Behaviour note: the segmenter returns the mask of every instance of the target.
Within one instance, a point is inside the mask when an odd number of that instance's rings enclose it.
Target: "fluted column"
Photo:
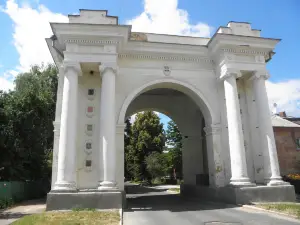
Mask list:
[[[255,100],[257,107],[259,125],[259,129],[261,140],[261,145],[264,158],[264,178],[265,182],[269,185],[281,185],[286,183],[282,181],[280,174],[278,159],[275,140],[273,130],[271,119],[271,115],[269,105],[265,83],[265,81],[269,76],[266,71],[256,71],[252,77],[253,79],[253,87],[255,96]]]
[[[234,186],[250,186],[254,185],[250,182],[247,171],[246,158],[245,154],[244,139],[242,129],[242,123],[240,113],[240,106],[239,102],[237,89],[236,78],[241,76],[240,71],[226,71],[222,74],[221,78],[224,82],[224,87],[226,102],[227,119],[228,125],[229,145],[230,149],[231,169],[231,176],[230,184]]]
[[[78,63],[68,62],[64,62],[64,79],[63,86],[62,103],[60,127],[59,149],[58,154],[57,176],[57,180],[53,189],[55,191],[76,191],[76,156],[77,114],[77,104],[78,82],[78,76],[80,72],[80,67]]]
[[[99,139],[100,143],[100,157],[102,153],[102,157],[100,158],[103,170],[103,181],[100,181],[98,188],[100,190],[110,190],[117,189],[116,174],[116,151],[115,140],[116,132],[115,109],[115,77],[117,72],[117,68],[116,64],[101,64],[99,68],[102,78],[101,92],[100,109],[100,135]]]

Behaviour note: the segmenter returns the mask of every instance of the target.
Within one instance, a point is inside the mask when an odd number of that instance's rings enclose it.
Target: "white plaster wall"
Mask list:
[[[204,116],[209,127],[212,124],[225,124],[221,119],[226,118],[225,110],[222,107],[220,99],[220,81],[217,81],[214,71],[210,68],[206,68],[195,62],[179,62],[167,61],[167,62],[156,60],[138,59],[132,60],[128,58],[119,61],[120,70],[116,82],[116,118],[119,118],[125,100],[133,92],[141,87],[151,83],[160,83],[160,85],[155,85],[150,88],[173,88],[183,92],[193,99],[200,107],[201,111],[205,113],[205,107],[203,107],[203,102],[199,102],[199,96],[194,95],[190,90],[171,84],[165,81],[184,83],[191,86],[201,93],[201,98],[205,99],[212,113],[212,120],[208,119],[207,115]],[[183,164],[187,166],[184,171],[193,171],[191,177],[185,173],[185,181],[195,184],[195,174],[203,173],[203,155],[201,138],[186,141],[185,146],[189,146],[190,156],[185,159],[188,163]],[[223,143],[216,145],[209,144],[209,148],[213,149],[217,146],[221,148],[223,162],[220,164],[230,165],[230,159],[224,156],[228,156],[228,138],[226,130],[222,129],[222,137],[225,136],[227,137],[219,140]],[[201,129],[202,125],[186,128],[192,135],[201,136]],[[173,113],[168,115],[169,110],[165,110],[164,113],[173,118],[182,131],[182,126],[187,126],[187,120],[183,121],[183,125],[175,119],[176,114]],[[158,109],[157,105],[152,107],[149,100],[144,102],[145,106],[140,106],[139,109]],[[171,76],[164,76],[163,69],[163,65],[168,65],[171,69]],[[188,108],[184,107],[184,103],[180,103],[175,105],[178,111],[178,106],[181,106],[186,116]],[[136,111],[129,107],[127,116]],[[197,158],[200,160],[190,163],[192,158]],[[213,174],[219,168],[214,168],[212,172]],[[230,177],[226,176],[227,182],[228,184]],[[124,123],[120,119],[118,123]],[[201,122],[201,118],[198,118],[199,122]],[[181,118],[187,118],[185,115]],[[198,152],[202,154],[197,156]],[[120,157],[117,162],[121,161]],[[144,91],[150,90],[146,88]],[[225,170],[222,165],[222,170]],[[198,162],[198,168],[196,165]]]
[[[99,119],[99,114],[101,85],[101,81],[99,73],[95,73],[94,75],[84,74],[79,78],[78,93],[78,121],[77,144],[77,187],[80,189],[93,188],[97,188],[99,180],[101,179],[102,172],[99,171],[100,167],[99,150],[99,128],[100,124]],[[87,140],[92,140],[92,151],[90,155],[85,152],[85,144]],[[88,100],[87,93],[89,88],[95,88],[95,98],[92,100]],[[87,106],[92,106],[96,108],[92,117],[88,117],[86,113]],[[90,137],[86,132],[86,124],[93,124],[94,130]],[[85,160],[92,160],[92,166],[91,170],[85,167]]]

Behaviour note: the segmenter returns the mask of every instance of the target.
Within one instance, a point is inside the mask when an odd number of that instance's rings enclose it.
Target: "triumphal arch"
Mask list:
[[[47,200],[47,210],[66,209],[78,206],[88,208],[121,208],[124,201],[124,120],[138,111],[153,110],[166,114],[176,122],[183,136],[183,177],[182,194],[202,198],[207,198],[234,203],[245,203],[253,201],[293,201],[295,196],[293,187],[281,180],[265,82],[270,77],[265,65],[273,58],[275,47],[279,39],[261,37],[260,30],[253,29],[249,23],[241,22],[230,22],[225,26],[220,26],[211,38],[206,38],[132,32],[130,25],[119,25],[117,17],[109,16],[105,10],[80,10],[80,15],[69,15],[69,23],[50,23],[54,35],[46,40],[50,51],[59,70],[59,79],[54,130],[55,135],[53,157],[52,187]]]

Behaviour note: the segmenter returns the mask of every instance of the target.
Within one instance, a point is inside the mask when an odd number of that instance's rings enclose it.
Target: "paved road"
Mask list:
[[[233,205],[229,205],[218,203],[195,201],[189,201],[185,200],[178,195],[169,193],[163,189],[153,188],[129,187],[127,196],[128,202],[127,208],[124,213],[124,225],[166,225],[170,224],[175,225],[296,225],[300,225],[299,221],[294,219],[285,217],[270,213],[266,213],[258,210],[247,209],[243,207],[238,207]]]

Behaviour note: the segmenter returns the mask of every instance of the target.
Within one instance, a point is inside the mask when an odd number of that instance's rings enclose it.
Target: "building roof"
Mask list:
[[[299,125],[295,123],[285,119],[281,117],[276,115],[272,115],[271,118],[272,122],[272,126],[275,127],[291,127],[300,128],[300,125]]]

